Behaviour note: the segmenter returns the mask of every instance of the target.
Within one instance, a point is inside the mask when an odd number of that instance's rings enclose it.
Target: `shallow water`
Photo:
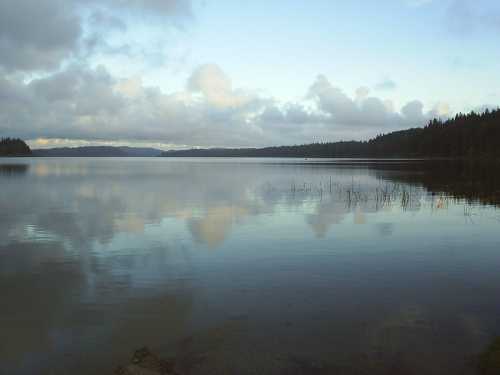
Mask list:
[[[500,174],[490,167],[410,161],[389,161],[270,159],[188,159],[146,158],[0,159],[0,362],[0,374],[105,374],[129,360],[132,351],[146,344],[164,356],[175,356],[180,374],[327,374],[331,373],[360,374],[474,374],[474,357],[500,330],[500,213],[496,208],[500,201]]]

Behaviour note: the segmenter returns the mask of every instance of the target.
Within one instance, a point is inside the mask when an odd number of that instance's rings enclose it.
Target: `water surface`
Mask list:
[[[132,351],[146,344],[162,355],[175,355],[181,374],[298,374],[302,373],[389,374],[474,374],[474,357],[496,335],[500,335],[500,226],[500,176],[494,168],[443,162],[271,159],[63,158],[0,159],[0,335],[0,374],[109,374],[117,364],[127,362]]]

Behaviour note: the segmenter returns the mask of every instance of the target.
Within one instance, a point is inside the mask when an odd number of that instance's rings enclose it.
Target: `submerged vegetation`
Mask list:
[[[135,351],[130,364],[124,366],[120,366],[114,370],[115,375],[131,375],[138,374],[161,375],[174,375],[178,373],[174,370],[175,364],[174,359],[162,359],[146,347],[144,347]]]
[[[317,184],[309,182],[297,183],[293,180],[290,186],[290,191],[293,197],[300,195],[301,197],[308,196],[314,196],[321,199],[328,197],[332,198],[339,202],[343,202],[347,208],[371,205],[375,211],[398,203],[403,210],[418,206],[422,197],[423,191],[418,191],[406,185],[406,184],[386,182],[381,181],[379,186],[372,189],[365,189],[358,183],[353,180],[351,184],[342,184],[335,182],[330,179],[326,184],[322,180]]]
[[[203,157],[207,156],[218,157],[290,157],[341,158],[345,157],[382,158],[450,158],[500,159],[500,109],[491,111],[487,110],[482,113],[471,112],[467,114],[459,114],[445,121],[438,119],[431,120],[425,128],[414,128],[380,135],[368,141],[349,141],[317,143],[301,145],[259,148],[220,149],[199,149],[168,151],[164,152],[161,156],[172,157],[192,156]]]
[[[0,156],[27,156],[31,155],[31,151],[29,147],[23,140],[15,138],[2,138],[0,141]]]
[[[500,337],[494,340],[480,356],[479,359],[478,368],[481,375],[500,375]]]
[[[393,181],[414,185],[420,185],[433,194],[438,194],[443,193],[458,199],[463,199],[471,203],[477,203],[493,205],[500,207],[500,165],[495,162],[473,161],[426,161],[407,163],[405,165],[406,171],[412,173],[398,173],[398,164],[371,164],[370,169],[374,170],[379,177],[384,178],[388,178]]]
[[[350,181],[339,183],[335,175],[316,181],[293,180],[289,183],[288,188],[292,195],[314,195],[319,198],[335,195],[338,200],[345,202],[349,206],[368,203],[375,208],[379,208],[399,202],[402,208],[414,207],[419,204],[423,194],[435,198],[435,209],[444,208],[450,200],[463,201],[472,205],[479,204],[500,207],[500,164],[476,161],[426,160],[416,160],[414,161],[390,161],[370,162],[370,161],[309,163],[310,168],[323,168],[348,166],[352,168],[365,169],[376,176],[379,181],[379,185],[368,188],[354,178]],[[403,164],[406,173],[400,173]]]

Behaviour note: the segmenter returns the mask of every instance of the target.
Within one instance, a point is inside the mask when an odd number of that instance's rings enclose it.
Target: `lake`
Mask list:
[[[0,158],[0,374],[111,374],[117,365],[129,362],[132,352],[145,345],[165,357],[174,356],[180,374],[474,374],[475,357],[500,331],[500,173],[492,167],[447,162],[359,160],[133,158]]]

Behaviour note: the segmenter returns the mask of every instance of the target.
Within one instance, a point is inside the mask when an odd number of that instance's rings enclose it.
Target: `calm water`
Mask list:
[[[375,163],[371,162],[262,159],[0,159],[0,374],[108,374],[119,364],[128,361],[132,351],[146,344],[164,356],[176,356],[180,374],[387,374],[473,374],[474,357],[500,330],[500,213],[495,206],[500,202],[500,175],[494,170],[471,166],[407,162]]]

